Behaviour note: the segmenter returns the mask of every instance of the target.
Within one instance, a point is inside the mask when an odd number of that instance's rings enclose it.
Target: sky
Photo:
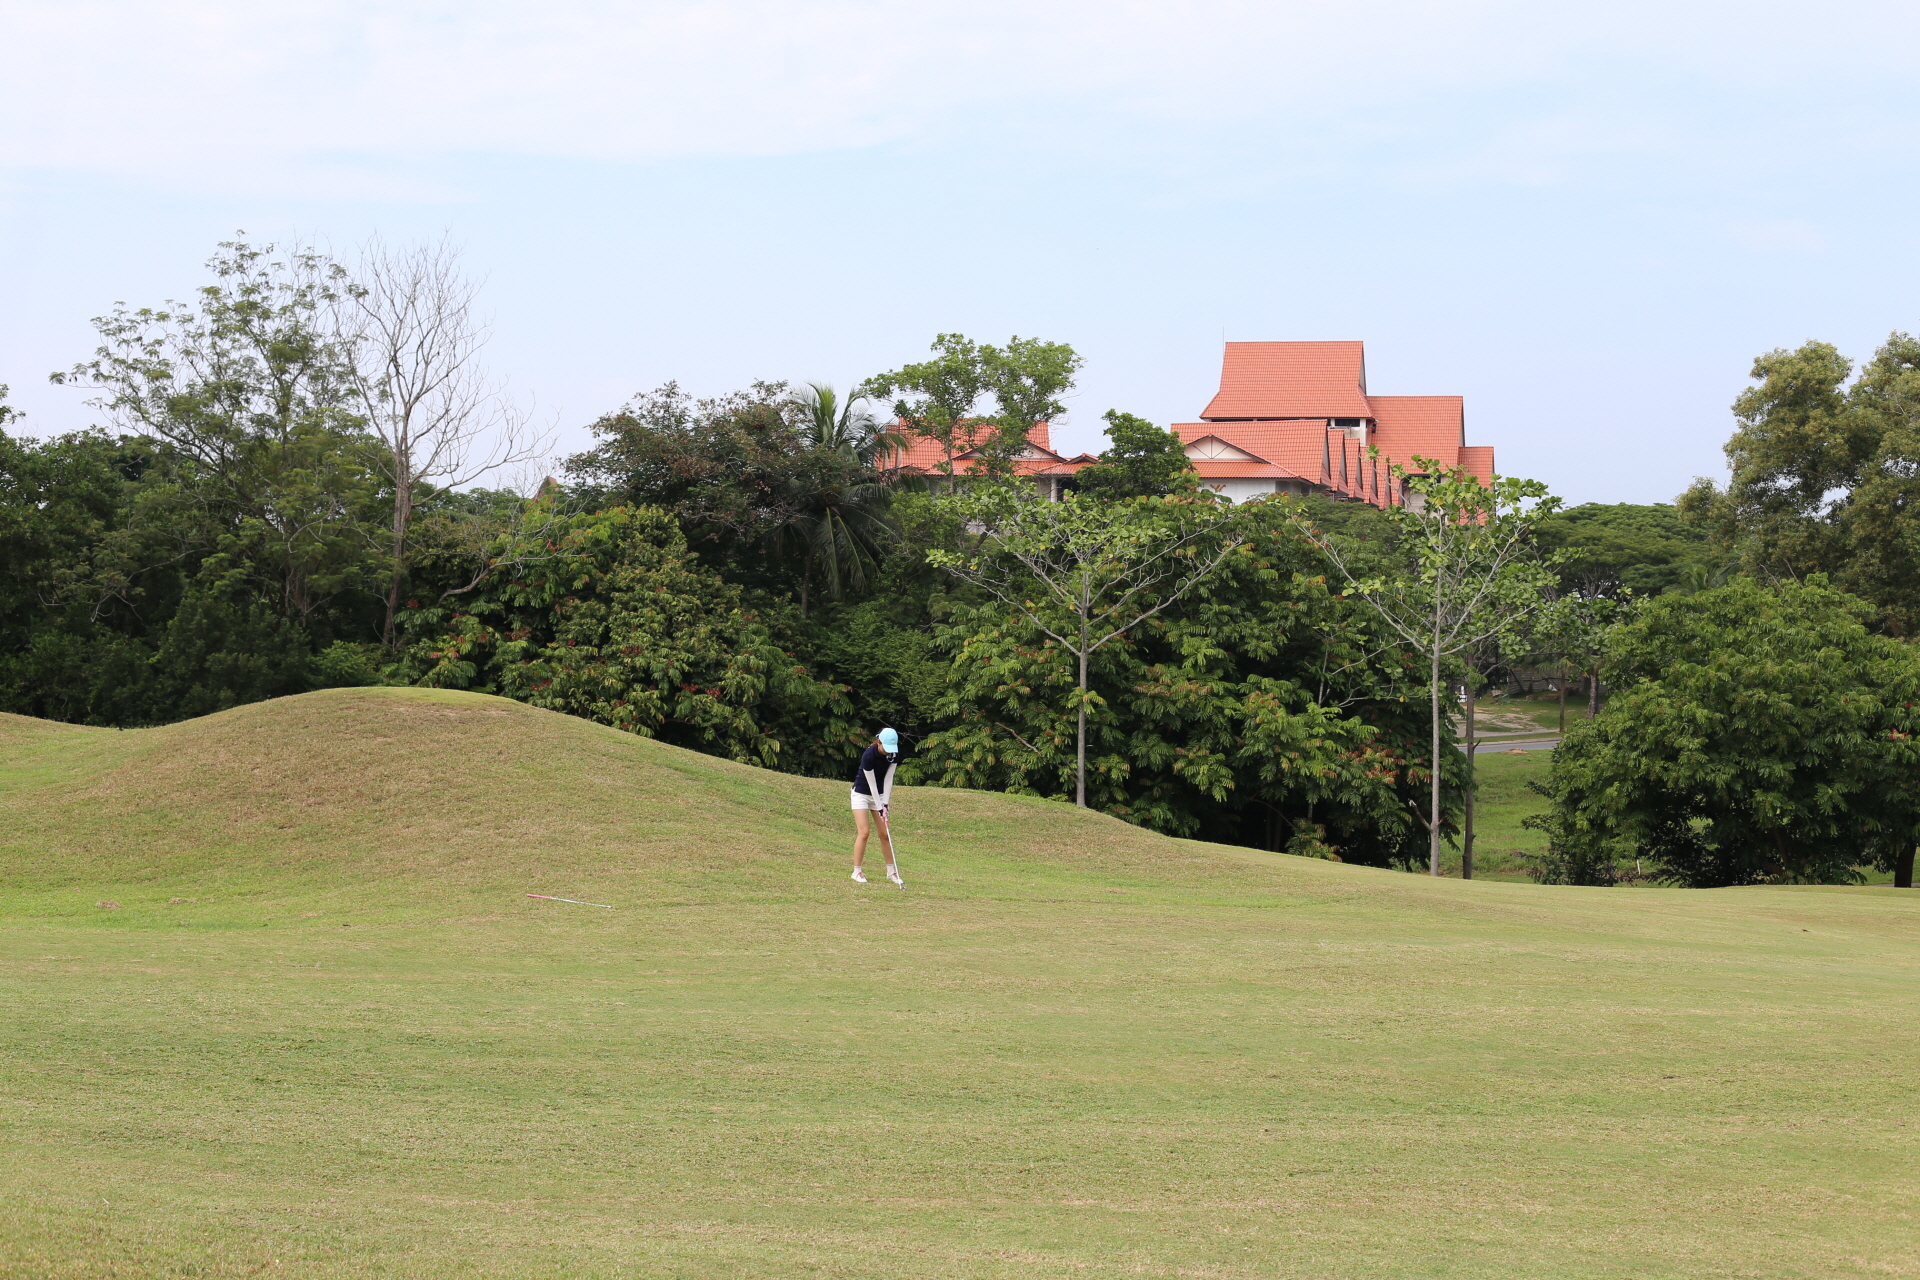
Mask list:
[[[189,294],[219,240],[312,241],[350,258],[365,239],[454,241],[494,323],[488,362],[555,429],[555,458],[586,445],[593,419],[665,380],[711,395],[763,378],[848,384],[921,357],[937,332],[1069,341],[1087,361],[1055,445],[1097,451],[1104,409],[1191,422],[1217,385],[1221,340],[1363,339],[1374,393],[1465,395],[1469,443],[1496,445],[1500,471],[1542,479],[1569,502],[1668,501],[1697,475],[1722,476],[1730,410],[1758,353],[1819,338],[1862,360],[1892,331],[1920,327],[1920,5],[1869,0],[1543,4],[1396,0],[1107,0],[542,1],[0,0],[0,374],[35,435],[98,422],[83,393],[46,380],[92,351],[91,316]]]

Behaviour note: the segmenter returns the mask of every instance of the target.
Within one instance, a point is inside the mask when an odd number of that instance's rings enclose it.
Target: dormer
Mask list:
[[[1265,462],[1261,458],[1235,446],[1215,435],[1210,435],[1187,444],[1185,455],[1191,460]]]

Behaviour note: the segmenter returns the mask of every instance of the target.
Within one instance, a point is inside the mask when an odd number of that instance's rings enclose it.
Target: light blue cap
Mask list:
[[[899,748],[899,742],[897,733],[893,728],[889,727],[881,730],[878,736],[880,744],[885,752],[890,755],[898,754]]]

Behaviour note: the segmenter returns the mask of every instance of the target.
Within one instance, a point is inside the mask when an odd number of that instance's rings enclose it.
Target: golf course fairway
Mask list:
[[[0,717],[0,1277],[100,1277],[1816,1277],[1920,1275],[1920,896],[1887,888],[1594,889],[1443,880],[1164,838],[1069,805],[972,792],[903,788],[894,802],[906,888],[849,883],[847,786],[739,766],[497,698],[418,689],[315,692],[154,730],[116,732]]]

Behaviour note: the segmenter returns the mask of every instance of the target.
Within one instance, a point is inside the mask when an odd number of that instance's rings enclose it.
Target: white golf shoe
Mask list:
[[[904,887],[904,882],[896,866],[889,864],[887,871],[887,879],[896,886]]]
[[[868,883],[862,868],[857,867],[853,869],[850,879],[856,883],[863,884]]]

